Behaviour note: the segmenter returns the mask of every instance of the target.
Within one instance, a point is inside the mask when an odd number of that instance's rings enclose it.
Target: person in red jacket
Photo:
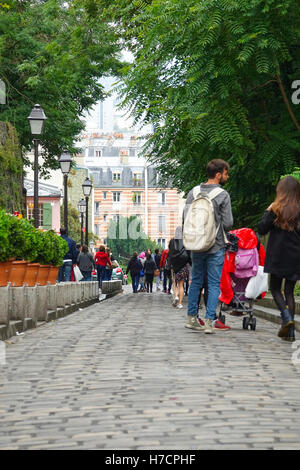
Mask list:
[[[168,292],[170,295],[171,291],[171,286],[172,282],[171,277],[171,272],[166,269],[166,266],[165,268],[167,258],[169,251],[170,250],[166,249],[162,251],[162,253],[160,261],[160,270],[163,271],[163,289],[164,293],[167,293],[167,283],[169,279],[168,288]]]
[[[99,287],[100,289],[102,286],[102,281],[104,280],[105,274],[106,265],[107,265],[111,266],[111,262],[109,257],[105,250],[105,246],[101,245],[95,255],[95,259],[97,272],[97,276]]]

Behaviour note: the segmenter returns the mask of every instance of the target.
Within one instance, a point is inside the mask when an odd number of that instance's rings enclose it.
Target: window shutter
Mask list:
[[[52,208],[51,203],[43,203],[43,228],[47,230],[51,230],[52,228]]]

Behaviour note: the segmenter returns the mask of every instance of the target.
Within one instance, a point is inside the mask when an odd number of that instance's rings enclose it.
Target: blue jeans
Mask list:
[[[112,276],[112,269],[109,269],[105,268],[105,276],[104,280],[106,281],[110,281]]]
[[[218,303],[218,299],[220,294],[220,282],[224,261],[225,249],[221,249],[214,254],[208,254],[204,252],[191,252],[192,264],[192,282],[190,286],[188,297],[188,315],[196,316],[198,311],[198,300],[200,291],[203,285],[204,273],[207,272],[208,291],[208,295],[206,309],[206,318],[214,320],[216,316],[216,311]]]
[[[62,264],[62,266],[60,266],[58,276],[58,282],[69,282],[71,281],[72,265],[72,261],[67,261]]]
[[[97,265],[97,276],[98,282],[100,289],[102,286],[102,281],[106,280],[105,279],[105,266]]]
[[[133,292],[136,293],[138,289],[140,276],[141,275],[137,274],[135,275],[131,275],[132,280],[132,284]]]

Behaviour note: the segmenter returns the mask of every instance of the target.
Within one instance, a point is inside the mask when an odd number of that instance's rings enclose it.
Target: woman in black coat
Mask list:
[[[152,258],[151,254],[147,254],[146,260],[144,265],[144,269],[146,280],[146,285],[147,291],[149,294],[149,290],[151,294],[152,293],[153,285],[154,272],[157,267],[154,260]]]
[[[300,184],[297,179],[291,176],[287,176],[279,181],[276,190],[276,199],[267,209],[258,225],[258,231],[262,236],[270,232],[266,253],[264,271],[270,274],[270,287],[272,295],[281,313],[282,321],[282,325],[277,335],[285,339],[291,341],[295,341],[294,330],[294,320],[295,308],[294,289],[297,280],[300,280]],[[285,279],[284,296],[282,294],[281,287],[283,279]]]
[[[138,260],[138,256],[137,252],[134,252],[133,255],[129,261],[127,267],[126,274],[130,273],[132,281],[132,283],[133,293],[137,293],[138,285],[139,285],[140,271],[142,268],[140,261]]]

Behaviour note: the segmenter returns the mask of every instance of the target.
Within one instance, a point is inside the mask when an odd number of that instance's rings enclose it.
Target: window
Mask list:
[[[166,239],[164,238],[158,238],[157,240],[157,244],[163,247],[164,250],[166,247]]]
[[[106,222],[107,220],[107,214],[104,214],[103,217],[103,221]]]
[[[103,199],[106,200],[107,198],[107,193],[105,190],[103,193]]]
[[[34,209],[34,205],[33,203],[29,203],[27,207],[27,219],[33,219],[34,217],[33,211]],[[38,206],[39,212],[39,227],[43,227],[43,204],[39,204]]]
[[[165,216],[163,215],[159,215],[158,218],[158,231],[160,232],[164,232],[165,230]]]
[[[114,214],[113,217],[113,221],[117,223],[119,223],[120,217],[120,215],[118,214]]]
[[[94,210],[95,212],[95,217],[99,217],[100,211],[100,204],[99,202],[95,202]]]
[[[134,205],[141,205],[142,199],[142,193],[138,192],[134,192],[136,193],[133,193],[133,197],[132,198]]]
[[[135,172],[137,173],[133,173],[133,179],[132,177],[133,185],[133,186],[137,187],[141,187],[142,185],[142,173],[140,172]]]
[[[129,156],[129,150],[127,149],[121,149],[119,153],[119,156]]]
[[[166,193],[164,192],[159,192],[158,195],[158,203],[161,205],[165,205],[166,203]]]
[[[100,150],[95,150],[95,157],[101,157],[102,155],[102,151]]]
[[[99,236],[99,226],[100,225],[96,224],[94,226],[94,234],[97,236]]]
[[[113,172],[112,177],[112,181],[115,183],[119,183],[121,180],[121,173],[119,172]]]
[[[120,192],[113,192],[113,202],[120,202],[120,198],[121,194]]]

